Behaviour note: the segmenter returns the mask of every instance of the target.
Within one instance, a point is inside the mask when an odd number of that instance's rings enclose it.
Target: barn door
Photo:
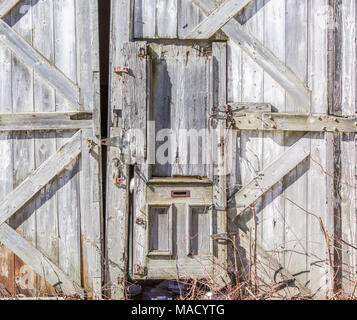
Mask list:
[[[353,101],[347,90],[353,85],[342,86],[352,78],[346,63],[334,64],[340,51],[334,42],[336,24],[332,19],[340,17],[339,6],[344,16],[355,15],[354,1],[304,0],[227,0],[223,1],[205,0],[133,0],[129,2],[113,1],[113,16],[112,71],[117,66],[125,66],[121,49],[124,42],[147,41],[151,49],[147,54],[146,97],[140,96],[140,105],[146,105],[147,131],[145,154],[147,163],[143,166],[124,167],[123,176],[128,178],[120,188],[109,188],[108,197],[113,206],[108,213],[109,257],[125,270],[126,247],[114,248],[111,244],[122,238],[116,234],[116,229],[125,235],[127,226],[132,225],[132,232],[125,238],[131,246],[129,270],[143,278],[152,275],[159,264],[154,265],[154,261],[175,261],[167,257],[175,251],[170,236],[175,215],[181,215],[178,205],[187,206],[188,198],[177,199],[170,197],[172,190],[187,195],[194,186],[193,180],[188,185],[172,186],[168,181],[184,177],[194,179],[191,175],[202,175],[212,182],[212,206],[222,222],[218,235],[228,238],[234,233],[237,237],[236,247],[243,247],[241,261],[247,268],[246,261],[252,261],[248,254],[252,249],[250,237],[256,235],[255,244],[262,260],[260,276],[268,282],[275,281],[279,273],[285,282],[292,280],[304,293],[309,292],[323,296],[331,285],[333,271],[329,265],[322,225],[333,235],[335,229],[333,208],[336,194],[333,183],[338,156],[333,156],[340,133],[356,133],[355,120],[345,103],[346,117],[337,117],[335,101]],[[207,127],[222,132],[212,139],[216,144],[208,154],[212,157],[217,155],[217,166],[211,166],[182,165],[181,147],[187,144],[184,138],[173,139],[177,146],[165,155],[172,160],[170,166],[149,158],[167,142],[167,138],[149,140],[164,128],[176,133],[182,128],[202,127],[206,115],[201,108],[207,105],[200,90],[207,90],[205,64],[210,64],[211,84],[206,97],[210,97],[209,118],[214,121]],[[120,130],[120,116],[129,105],[119,105],[120,95],[118,75],[113,73],[111,97],[112,135]],[[347,60],[356,53],[351,43],[352,19],[346,18],[346,24],[342,29],[346,37],[343,57]],[[114,282],[124,275],[119,267],[109,267],[109,275]],[[222,262],[227,256],[227,242],[216,243]],[[228,224],[230,233],[221,233],[227,231],[226,218],[227,211],[230,218]],[[354,215],[352,204],[344,206],[352,209],[346,216]],[[110,158],[115,158],[118,151],[110,150]],[[160,238],[157,230],[169,230]],[[202,115],[199,122],[195,116],[199,109]],[[225,129],[233,129],[227,140]],[[198,59],[194,47],[203,54]],[[340,72],[345,73],[345,77],[332,75]],[[331,3],[338,9],[331,11]],[[157,203],[160,193],[163,201]],[[155,128],[150,122],[155,119]],[[154,240],[147,239],[150,233]]]
[[[97,2],[93,0],[62,0],[58,1],[2,0],[0,7],[0,186],[0,282],[10,294],[24,294],[32,296],[59,294],[84,296],[85,292],[90,296],[101,296],[101,263],[100,176],[100,149],[96,143],[99,136],[99,82],[97,24]]]
[[[214,190],[217,184],[213,178],[217,166],[211,150],[219,144],[215,141],[217,129],[211,119],[212,99],[217,98],[218,90],[214,91],[213,80],[220,74],[221,78],[225,77],[225,44],[211,43],[188,44],[184,43],[170,44],[137,42],[123,44],[122,54],[124,63],[117,68],[118,94],[122,118],[122,130],[124,138],[120,149],[122,153],[121,160],[132,166],[130,207],[132,218],[131,274],[134,279],[168,279],[180,277],[210,278],[218,261],[218,246],[211,237],[222,227],[222,216],[217,213],[224,206],[214,203]],[[122,188],[125,181],[124,174],[119,170],[111,182]]]

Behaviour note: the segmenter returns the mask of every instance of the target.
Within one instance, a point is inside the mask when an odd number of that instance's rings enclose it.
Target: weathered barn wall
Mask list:
[[[9,224],[36,248],[55,264],[79,286],[87,289],[90,295],[101,295],[101,236],[100,149],[94,148],[92,152],[88,152],[87,139],[94,139],[95,135],[99,135],[99,63],[97,2],[93,0],[26,0],[18,1],[18,5],[4,17],[4,21],[10,26],[68,79],[80,88],[80,100],[77,105],[67,99],[50,79],[46,79],[36,71],[37,66],[31,67],[20,57],[0,41],[0,114],[37,113],[93,112],[93,125],[83,128],[80,133],[82,153],[61,173],[40,191],[29,203],[10,219]],[[9,132],[0,131],[0,201],[4,200],[9,193],[23,182],[32,171],[39,167],[75,134],[77,130],[52,130],[50,125],[46,131],[41,131],[28,129]],[[34,273],[30,261],[23,262],[3,245],[0,249],[0,281],[11,294],[46,295],[56,292],[44,279]],[[2,9],[9,2],[0,1]],[[51,125],[55,128],[59,126],[55,122]]]
[[[276,112],[327,114],[351,117],[355,116],[356,64],[356,4],[354,0],[339,1],[319,0],[256,0],[249,3],[236,19],[241,24],[258,40],[250,47],[232,33],[233,24],[227,25],[213,37],[227,42],[227,102],[270,102]],[[352,245],[356,243],[355,162],[355,134],[313,133],[306,136],[310,157],[301,163],[255,203],[256,225],[250,210],[233,223],[229,222],[229,231],[240,231],[237,243],[240,248],[240,259],[245,268],[251,259],[249,238],[256,234],[259,254],[263,266],[260,270],[261,275],[274,282],[274,273],[280,265],[284,267],[284,275],[295,279],[303,291],[305,287],[315,297],[324,297],[332,292],[332,280],[338,288],[343,278],[343,289],[349,292],[355,280],[356,252]],[[119,132],[121,118],[114,109],[120,99],[118,87],[119,77],[113,73],[114,67],[122,65],[124,61],[121,49],[124,42],[141,41],[168,42],[173,47],[183,40],[189,45],[196,44],[195,40],[187,40],[187,33],[198,25],[206,16],[193,2],[214,10],[213,1],[206,0],[198,1],[179,0],[161,1],[134,0],[130,1],[112,1],[111,85],[111,129],[114,136]],[[228,199],[287,150],[305,134],[295,132],[239,131],[233,133],[231,158],[226,160],[229,164],[227,193]],[[116,205],[108,208],[108,258],[119,265],[109,267],[107,278],[114,282],[124,276],[118,266],[126,270],[126,245],[139,240],[126,232],[128,225],[129,189],[115,189],[108,183],[108,202]],[[288,68],[276,66],[283,73],[290,70],[298,77],[293,84],[300,87],[300,92],[296,92],[288,81],[284,82],[264,60],[269,54],[262,57],[261,47],[266,48]],[[328,250],[325,236],[322,229],[328,232],[331,246]],[[117,151],[111,148],[108,158],[114,158]],[[109,161],[108,168],[111,176],[113,167]],[[120,295],[120,291],[113,290],[113,296]],[[175,83],[170,74],[166,74],[171,82]],[[218,7],[224,1],[215,1]],[[223,32],[231,32],[228,38]],[[121,247],[114,247],[119,241]]]

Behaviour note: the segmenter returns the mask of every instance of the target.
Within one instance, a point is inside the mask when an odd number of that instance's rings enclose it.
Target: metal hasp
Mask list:
[[[124,130],[121,130],[121,135],[119,136],[115,136],[107,138],[101,140],[101,144],[105,146],[110,147],[125,148],[129,145],[128,141],[126,139],[126,135]]]
[[[357,118],[346,118],[327,115],[312,114],[282,113],[249,113],[239,116],[233,116],[232,118],[234,122],[233,128],[239,130],[279,131],[313,132],[329,132],[352,133],[357,133]]]
[[[260,131],[285,131],[308,132],[328,132],[357,133],[357,118],[332,116],[324,114],[294,113],[285,113],[273,112],[273,108],[271,104],[257,103],[232,103],[213,109],[213,118],[220,120],[225,120],[229,123],[231,128],[238,130],[247,131],[255,130]]]

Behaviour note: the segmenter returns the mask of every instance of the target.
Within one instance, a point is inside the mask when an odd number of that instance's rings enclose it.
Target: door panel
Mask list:
[[[210,76],[212,61],[211,45],[176,45],[150,44],[151,65],[152,119],[155,123],[157,141],[155,150],[156,160],[152,168],[152,177],[169,177],[175,175],[188,175],[211,176],[211,156],[209,152],[210,142],[208,138],[210,107]],[[171,144],[166,156],[164,151],[168,145],[167,141]]]
[[[0,205],[29,180],[33,183],[33,193],[25,205],[6,222],[26,239],[19,248],[18,243],[13,240],[10,245],[16,256],[4,247],[0,247],[0,281],[6,278],[11,280],[4,282],[10,294],[45,295],[63,291],[69,294],[77,293],[82,294],[84,287],[90,296],[101,296],[101,220],[100,167],[101,151],[97,144],[91,143],[88,149],[88,140],[93,141],[99,137],[99,87],[98,76],[99,72],[97,26],[97,0],[81,0],[55,1],[51,0],[37,1],[26,0],[18,2],[1,20],[0,63],[0,115],[2,119],[0,126],[0,162],[6,164],[6,170],[0,169],[0,184],[5,186],[0,193]],[[44,166],[51,165],[50,160],[68,146],[73,138],[79,150],[73,159],[37,192],[36,180],[32,175]],[[4,227],[3,233],[8,230],[12,239],[23,241]],[[0,8],[4,8],[5,1],[1,1]],[[43,169],[42,174],[46,176],[49,172]],[[6,130],[1,126],[8,122]],[[59,274],[63,276],[63,280],[58,278]]]

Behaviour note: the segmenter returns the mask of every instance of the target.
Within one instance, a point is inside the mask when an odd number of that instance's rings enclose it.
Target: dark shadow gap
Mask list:
[[[108,122],[109,90],[108,86],[109,80],[109,66],[110,38],[111,4],[111,0],[98,0],[99,37],[100,63],[101,102],[101,134],[102,138],[106,138],[108,135]],[[102,253],[106,252],[106,245],[105,241],[106,229],[106,185],[107,163],[107,148],[102,145],[102,193],[103,201],[102,238]],[[103,263],[103,267],[102,271],[104,276],[106,271],[106,263]],[[105,275],[103,278],[103,286],[104,284]]]

